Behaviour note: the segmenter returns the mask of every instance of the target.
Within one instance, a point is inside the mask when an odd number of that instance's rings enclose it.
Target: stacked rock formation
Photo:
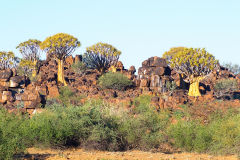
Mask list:
[[[28,78],[24,76],[18,76],[15,69],[8,69],[6,70],[1,70],[0,73],[0,103],[5,106],[8,110],[14,110],[19,109],[23,111],[26,111],[31,110],[36,107],[41,103],[41,97],[37,90],[28,88],[29,82],[30,82]]]
[[[171,71],[169,67],[168,67],[165,59],[158,57],[152,57],[148,59],[144,61],[143,60],[142,67],[139,68],[138,73],[138,80],[139,80],[138,84],[140,88],[144,91],[151,91],[160,93],[168,91],[166,89],[167,80],[168,81],[172,81],[171,75]]]

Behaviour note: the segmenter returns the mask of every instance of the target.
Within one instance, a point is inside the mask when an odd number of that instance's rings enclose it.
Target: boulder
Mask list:
[[[128,71],[129,72],[132,74],[135,74],[136,71],[135,66],[131,66]]]
[[[163,76],[165,72],[165,68],[163,67],[156,67],[154,70],[154,74],[156,75]]]
[[[19,86],[19,84],[23,81],[23,77],[21,76],[13,76],[15,77],[11,77],[10,80],[10,85],[8,86],[13,87],[14,87],[14,88]]]
[[[57,86],[56,85],[50,86],[52,85],[48,85],[47,88],[48,92],[48,96],[46,97],[51,98],[55,98],[59,96],[59,90]]]
[[[11,91],[3,91],[2,96],[2,102],[4,103],[8,101],[11,102],[15,101],[14,100],[13,96]]]
[[[76,55],[74,59],[74,62],[77,63],[82,61],[82,56],[80,55]]]
[[[149,87],[150,83],[149,85],[149,80],[145,79],[142,79],[140,83],[140,87]]]
[[[73,56],[68,56],[65,60],[66,64],[70,66],[74,63],[74,59]]]
[[[142,67],[149,67],[150,65],[148,60],[146,60],[142,62]]]
[[[11,69],[7,69],[5,70],[1,70],[0,73],[0,81],[4,82],[9,81],[10,77],[14,74],[13,73]]]
[[[153,61],[151,57],[150,59],[150,66],[157,67],[167,67],[167,64],[165,59],[158,57],[154,56],[156,57],[153,57]]]

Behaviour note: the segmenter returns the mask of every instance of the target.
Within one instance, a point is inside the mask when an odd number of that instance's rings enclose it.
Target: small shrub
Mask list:
[[[86,64],[82,62],[78,62],[78,63],[71,64],[73,65],[71,66],[75,73],[80,74],[84,74],[86,72],[87,68]]]
[[[98,81],[99,84],[102,88],[107,89],[124,90],[128,87],[130,87],[132,85],[132,81],[130,80],[124,75],[120,73],[115,73],[109,72],[105,74],[100,77]]]
[[[59,91],[59,93],[60,93],[58,98],[59,98],[62,103],[66,106],[74,105],[78,105],[82,103],[81,102],[80,100],[84,97],[83,95],[79,96],[75,95],[77,94],[71,90],[68,86],[63,86],[65,87],[61,87]]]
[[[175,81],[170,81],[172,82],[168,81],[167,80],[166,86],[167,92],[168,90],[170,97],[172,95],[175,90],[176,90],[177,86]]]
[[[222,80],[218,80],[214,86],[214,95],[218,98],[232,98],[233,94],[233,92],[237,91],[239,87],[238,84],[237,80],[235,79],[220,79]]]

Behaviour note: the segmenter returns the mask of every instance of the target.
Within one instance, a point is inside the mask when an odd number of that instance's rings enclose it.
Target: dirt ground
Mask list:
[[[26,157],[22,159],[31,160],[84,160],[238,160],[237,156],[213,156],[204,154],[186,153],[167,154],[161,153],[157,153],[138,151],[116,152],[91,151],[87,151],[80,149],[74,149],[61,151],[59,150],[49,150],[51,149],[45,150],[33,148],[31,148],[27,150],[29,154],[28,154],[24,156]]]

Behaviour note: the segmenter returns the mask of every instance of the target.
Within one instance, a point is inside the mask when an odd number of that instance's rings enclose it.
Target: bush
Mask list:
[[[99,84],[102,88],[107,89],[124,90],[128,87],[130,87],[132,85],[132,81],[130,80],[124,75],[120,73],[115,73],[109,72],[105,74],[100,77],[98,81]]]
[[[5,109],[0,109],[0,155],[0,159],[11,159],[14,154],[17,154],[23,152],[30,142],[28,138],[29,135],[28,124],[24,116],[20,115],[16,115],[8,113]]]
[[[77,96],[76,93],[71,90],[68,86],[63,86],[65,87],[61,87],[59,91],[60,95],[59,93],[59,97],[58,97],[63,104],[64,105],[68,107],[68,106],[73,105],[77,105],[81,104],[81,101],[80,100],[85,96]]]
[[[173,140],[173,145],[186,151],[191,152],[191,151],[204,152],[208,149],[209,146],[212,141],[211,132],[208,131],[206,127],[202,125],[197,122],[191,121],[192,122],[183,121],[179,121],[176,125],[172,125],[169,129],[169,135]]]
[[[239,88],[238,83],[236,79],[220,79],[222,80],[218,80],[214,86],[214,95],[218,98],[232,98],[233,94],[233,92],[237,91]]]
[[[87,68],[86,64],[82,62],[78,62],[78,63],[71,64],[73,65],[71,66],[75,73],[80,74],[84,74],[86,72]]]

